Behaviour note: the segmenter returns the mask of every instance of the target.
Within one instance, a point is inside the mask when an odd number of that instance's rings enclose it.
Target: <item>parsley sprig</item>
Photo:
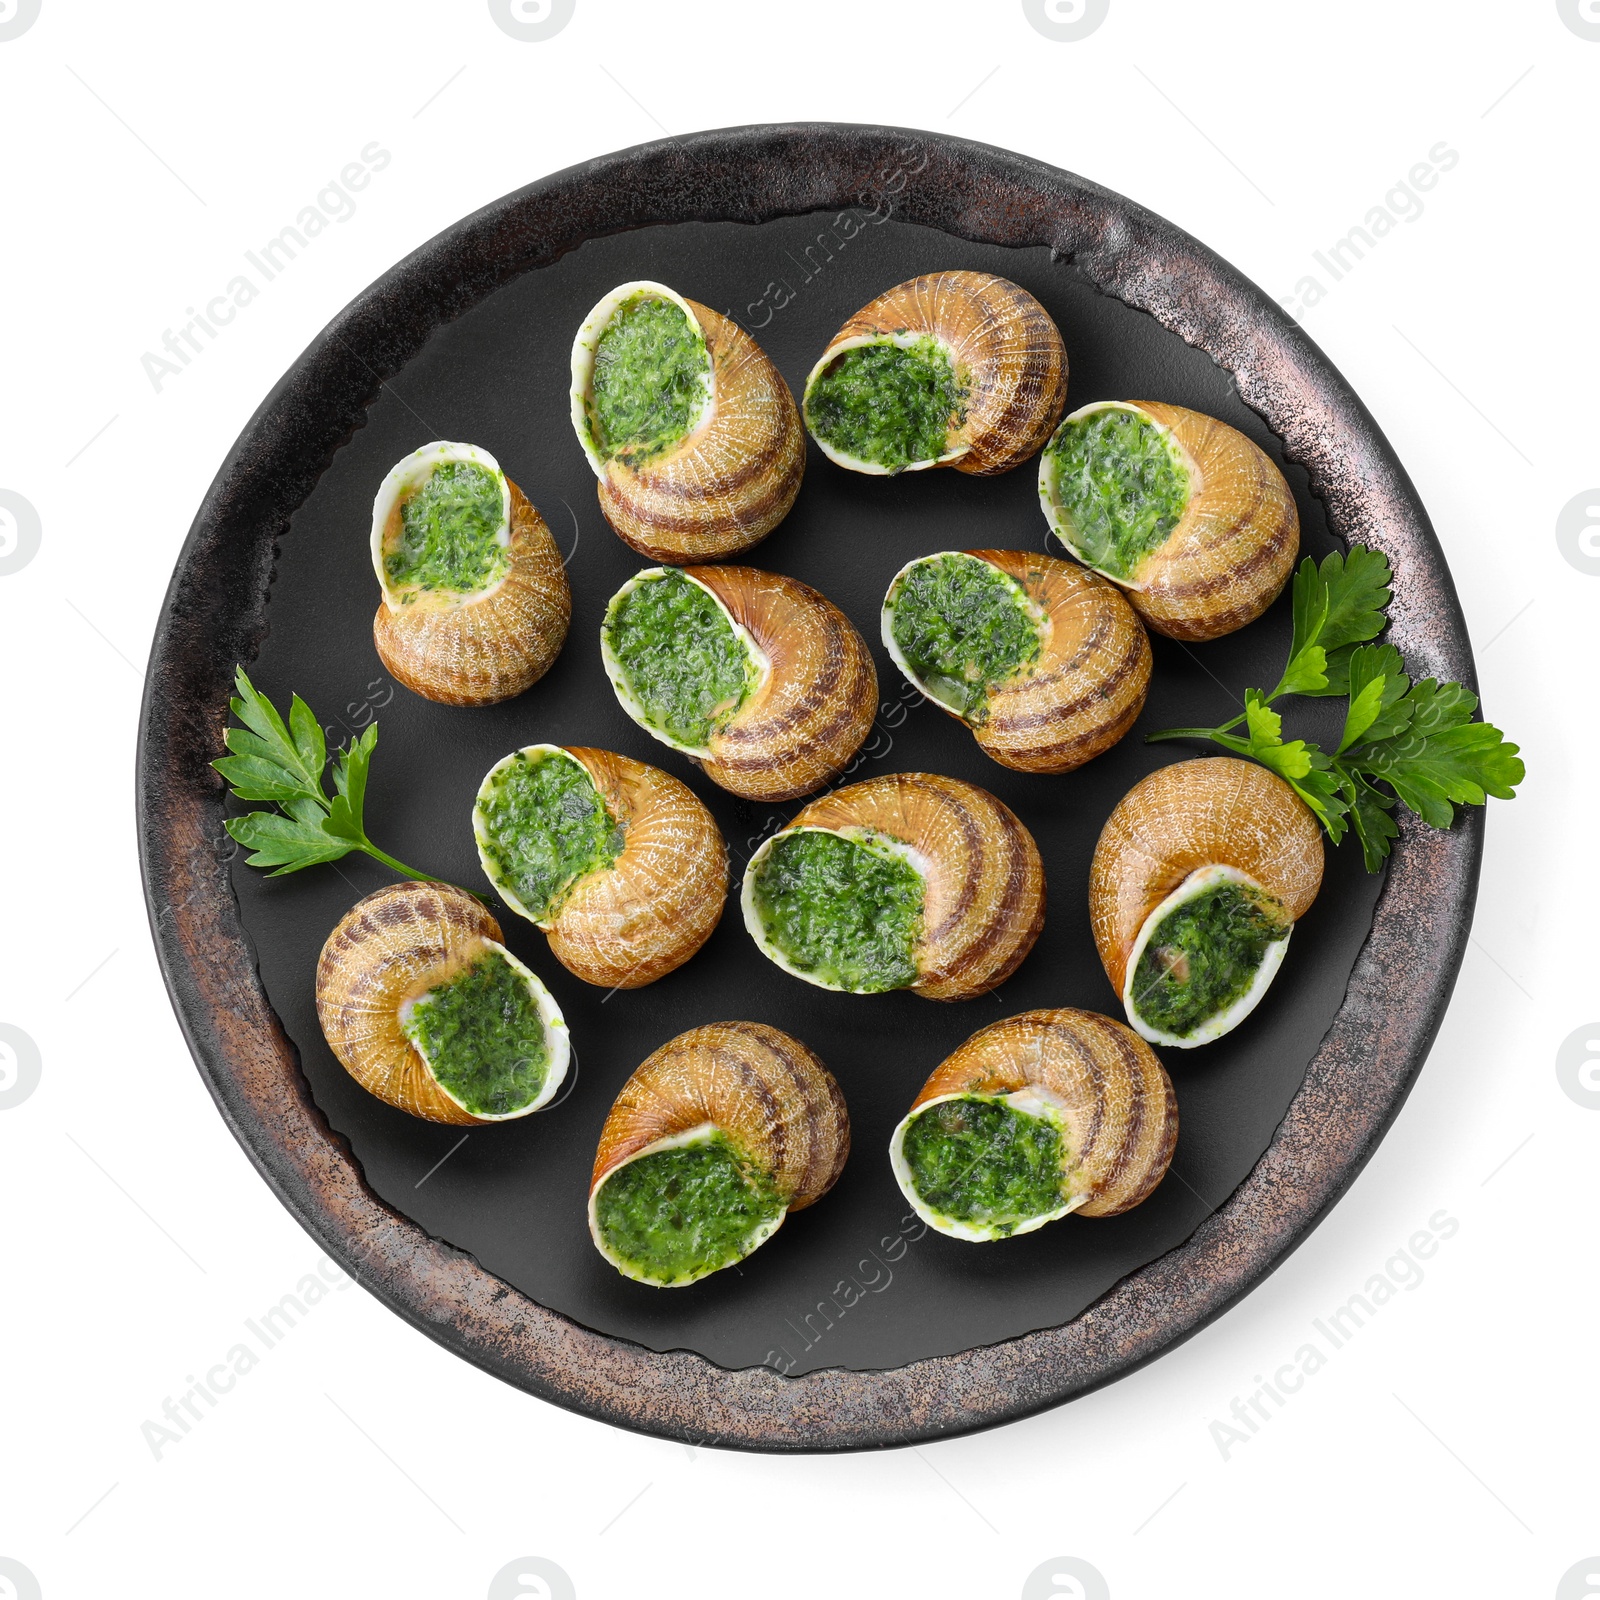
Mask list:
[[[1434,828],[1449,828],[1457,804],[1484,804],[1488,795],[1510,800],[1526,772],[1517,750],[1496,727],[1472,720],[1478,698],[1459,683],[1409,679],[1401,653],[1392,645],[1371,643],[1383,630],[1391,596],[1389,563],[1383,553],[1355,544],[1346,555],[1331,553],[1319,565],[1309,556],[1296,572],[1292,596],[1293,636],[1287,665],[1274,691],[1245,690],[1245,712],[1216,728],[1175,728],[1148,735],[1148,741],[1201,737],[1263,764],[1283,778],[1317,816],[1334,844],[1352,830],[1360,841],[1368,872],[1377,872],[1399,832],[1390,812],[1401,803]],[[1282,738],[1282,716],[1271,705],[1283,696],[1346,697],[1348,704],[1339,746],[1329,754],[1310,741]]]
[[[253,685],[242,667],[236,667],[236,694],[229,707],[244,727],[228,727],[225,738],[230,754],[213,762],[239,801],[267,802],[277,810],[256,810],[225,820],[226,832],[254,853],[246,859],[249,866],[274,868],[273,877],[341,858],[353,851],[362,851],[411,881],[439,881],[408,867],[374,845],[364,832],[363,811],[370,761],[377,742],[378,726],[375,720],[333,762],[334,795],[325,793],[326,742],[317,718],[297,693],[292,697],[288,723]]]

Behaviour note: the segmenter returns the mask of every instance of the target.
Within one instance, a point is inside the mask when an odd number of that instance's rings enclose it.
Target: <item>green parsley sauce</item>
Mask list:
[[[1288,937],[1292,925],[1278,904],[1253,886],[1224,881],[1179,904],[1156,926],[1137,964],[1131,992],[1133,1009],[1151,1027],[1180,1039],[1235,1003],[1248,991],[1270,946]]]
[[[1108,407],[1061,425],[1047,449],[1054,503],[1062,520],[1066,542],[1089,565],[1119,579],[1131,578],[1141,561],[1170,535],[1186,509],[1191,488],[1187,469],[1168,435],[1143,413]]]
[[[638,1268],[652,1281],[668,1286],[689,1281],[741,1260],[750,1251],[752,1235],[782,1215],[787,1204],[769,1180],[719,1129],[711,1137],[653,1152],[626,1163],[605,1180],[597,1194],[595,1213],[601,1239],[613,1256]]]
[[[711,734],[727,724],[755,687],[758,673],[747,646],[735,631],[723,607],[702,587],[673,568],[658,577],[639,582],[613,602],[603,625],[605,642],[647,724],[681,746],[703,751]]]
[[[534,919],[543,921],[554,914],[574,882],[596,869],[611,866],[623,848],[623,829],[608,809],[588,773],[577,761],[561,753],[536,751],[532,755],[518,751],[499,770],[476,805],[480,846],[496,883],[510,889]]]
[[[639,464],[667,450],[687,435],[707,392],[710,363],[702,336],[679,305],[656,295],[641,291],[614,310],[596,345],[592,388],[591,429],[598,452],[605,460],[623,456]]]
[[[550,1062],[545,1026],[525,977],[497,951],[489,950],[445,984],[416,1001],[403,1030],[424,1056],[438,1083],[474,1115],[500,1116],[519,1111],[536,1099],[544,1086]]]
[[[901,1148],[917,1194],[928,1207],[952,1219],[1007,1235],[1032,1219],[1060,1208],[1064,1204],[1063,1181],[1064,1148],[1060,1132],[1052,1121],[1021,1112],[1001,1098],[972,1096],[938,1102],[913,1118],[905,1129]]]
[[[897,472],[914,463],[935,460],[946,451],[951,433],[964,423],[967,393],[944,346],[924,337],[907,347],[885,342],[854,347],[840,354],[811,384],[805,400],[806,421],[815,435],[846,456]]]
[[[968,720],[980,724],[986,716],[990,688],[1011,678],[1041,653],[1040,629],[1024,608],[1019,587],[989,562],[960,553],[947,553],[920,561],[903,575],[890,600],[892,638],[910,669],[933,696]]]
[[[477,594],[499,582],[511,568],[510,550],[499,541],[504,505],[501,485],[494,472],[470,462],[445,461],[436,467],[429,478],[401,507],[399,537],[384,557],[384,570],[392,586],[416,592],[442,590],[463,594]]]
[[[921,933],[926,884],[911,862],[885,846],[820,830],[804,830],[777,838],[765,854],[752,880],[753,903],[767,938],[793,968],[852,993],[877,993],[906,987],[917,979],[914,951]]]

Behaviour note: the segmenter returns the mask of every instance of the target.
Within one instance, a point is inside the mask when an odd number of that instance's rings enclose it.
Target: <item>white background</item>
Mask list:
[[[579,1596],[1015,1596],[1052,1557],[1092,1562],[1114,1597],[1555,1596],[1566,1572],[1596,1551],[1594,1153],[1600,1117],[1557,1084],[1558,1046],[1600,1013],[1594,970],[1594,646],[1600,579],[1562,559],[1557,513],[1600,477],[1595,399],[1596,107],[1600,46],[1564,24],[1555,1],[1112,0],[1105,24],[1078,43],[1047,40],[1013,0],[812,0],[799,6],[579,0],[570,26],[543,43],[510,38],[481,0],[444,4],[123,5],[47,0],[35,25],[1,45],[0,484],[38,508],[39,554],[0,579],[5,877],[0,1021],[31,1035],[43,1061],[38,1091],[0,1114],[0,1554],[27,1567],[46,1600],[90,1595],[482,1597],[513,1557],[558,1562]],[[1436,521],[1472,628],[1487,714],[1523,744],[1531,775],[1515,805],[1493,804],[1475,931],[1453,1004],[1422,1080],[1369,1169],[1306,1245],[1236,1310],[1155,1365],[1067,1408],[991,1433],[895,1453],[790,1460],[696,1450],[619,1432],[524,1397],[436,1347],[355,1287],[333,1293],[159,1461],[140,1429],[319,1260],[226,1131],[188,1057],[155,967],[136,868],[131,779],[142,669],[169,572],[205,487],[256,404],[322,325],[370,280],[456,218],[530,180],[617,147],[712,126],[810,118],[883,122],[983,139],[1086,174],[1187,227],[1278,297],[1315,272],[1329,292],[1299,315],[1386,429]],[[312,246],[158,393],[140,362],[373,140],[394,159]],[[1210,1429],[1442,1209],[1460,1225],[1425,1270],[1226,1460]],[[1460,162],[1336,284],[1312,257],[1349,231],[1441,140]],[[1094,1593],[1043,1574],[1027,1594]]]

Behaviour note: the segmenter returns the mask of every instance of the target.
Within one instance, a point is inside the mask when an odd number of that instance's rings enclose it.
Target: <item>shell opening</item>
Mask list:
[[[581,761],[559,746],[538,743],[511,753],[491,768],[481,784],[473,807],[473,829],[482,870],[510,907],[520,915],[546,929],[576,883],[591,873],[611,866],[621,853],[625,833]]]
[[[703,330],[689,302],[664,284],[640,279],[615,288],[589,312],[575,338],[571,360],[571,413],[573,428],[597,476],[603,476],[610,460],[638,466],[681,444],[709,422],[715,407],[715,377]]]
[[[653,1142],[607,1172],[590,1196],[590,1232],[599,1251],[625,1276],[659,1287],[683,1287],[744,1259],[774,1233],[787,1215],[788,1201],[765,1172],[722,1130],[709,1122]]]
[[[959,717],[976,725],[985,721],[990,689],[1014,679],[1039,657],[1049,622],[1018,581],[981,557],[955,551],[936,553],[910,562],[892,579],[882,608],[881,631],[884,645],[903,674],[923,693]]]
[[[906,843],[868,828],[833,829],[806,826],[784,830],[763,843],[746,868],[740,902],[747,930],[765,955],[786,972],[820,987],[851,993],[877,993],[912,986],[920,975],[917,959],[931,862]]]
[[[415,604],[452,604],[480,600],[493,593],[511,570],[510,486],[494,457],[474,445],[436,440],[397,462],[382,482],[374,502],[370,544],[372,563],[388,607],[393,611]]]
[[[621,706],[640,727],[665,744],[700,759],[711,759],[710,738],[729,723],[764,682],[771,669],[769,659],[755,639],[708,586],[678,568],[653,568],[634,575],[609,602],[601,630],[602,661]]]
[[[1195,870],[1147,916],[1129,955],[1122,998],[1129,1024],[1149,1042],[1190,1049],[1226,1034],[1253,1011],[1268,989],[1285,956],[1294,923],[1281,903],[1245,873],[1227,865],[1210,865]]]
[[[1126,587],[1138,587],[1138,572],[1145,559],[1167,541],[1179,525],[1199,485],[1197,468],[1169,429],[1132,402],[1099,402],[1074,412],[1063,420],[1040,457],[1039,491],[1052,530],[1072,555],[1094,570]]]
[[[920,1216],[939,1232],[973,1242],[984,1242],[1033,1231],[1077,1209],[1089,1197],[1071,1192],[1073,1156],[1066,1122],[1056,1101],[1036,1086],[1009,1094],[956,1093],[922,1103],[901,1121],[890,1144],[891,1165],[904,1195]]]
[[[561,1010],[537,976],[499,943],[486,939],[473,957],[426,991],[408,998],[400,1007],[400,1026],[441,1091],[462,1110],[484,1121],[510,1120],[537,1111],[552,1099],[567,1074],[571,1045]]]
[[[964,456],[970,447],[959,435],[965,423],[970,381],[947,342],[923,331],[903,330],[895,333],[859,335],[832,345],[808,375],[802,407],[807,426],[822,451],[838,465],[870,475],[889,475],[947,464]]]

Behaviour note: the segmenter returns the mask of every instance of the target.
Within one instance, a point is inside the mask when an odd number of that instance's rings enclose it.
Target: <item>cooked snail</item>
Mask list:
[[[903,773],[871,779],[819,797],[758,849],[745,872],[741,899],[745,925],[761,951],[790,974],[820,987],[857,994],[909,988],[933,1000],[962,1000],[987,992],[1005,981],[1029,952],[1044,923],[1044,879],[1037,847],[1024,825],[996,797],[971,784],[930,773]]]
[[[743,551],[763,539],[787,514],[799,489],[805,462],[804,437],[793,398],[783,378],[753,339],[735,323],[659,283],[636,281],[619,286],[597,304],[582,324],[573,346],[571,403],[573,428],[599,481],[599,505],[624,542],[650,559],[671,563],[714,560]]]
[[[876,476],[951,464],[965,473],[988,475],[1009,471],[1037,451],[1053,431],[1065,404],[1068,360],[1059,331],[1038,300],[1012,282],[984,272],[958,271],[926,275],[898,285],[863,307],[838,331],[807,378],[803,406],[807,427],[825,454],[840,466]]]
[[[1103,965],[1134,1029],[1153,1042],[1186,1049],[1213,1040],[1237,1026],[1258,1004],[1282,963],[1294,923],[1313,904],[1324,867],[1321,831],[1311,812],[1283,780],[1259,764],[1224,756],[1185,761],[1161,769],[1142,780],[1117,804],[1100,835],[1090,867],[1090,910],[1094,936]]]
[[[1152,402],[1097,402],[1067,416],[1041,455],[1039,489],[1047,522],[1073,556],[1125,588],[1134,607],[1155,631],[1179,640],[1207,640],[1232,632],[1257,618],[1282,591],[1298,551],[1299,527],[1295,501],[1280,471],[1256,444],[1228,425],[1185,408]]]
[[[784,801],[812,792],[843,770],[867,736],[877,710],[877,680],[869,649],[846,617],[822,595],[792,578],[743,566],[647,568],[626,583],[610,601],[602,627],[602,659],[621,705],[653,737],[694,758],[713,781],[736,795],[760,801]]]
[[[447,884],[407,882],[384,887],[360,900],[338,923],[322,949],[316,976],[316,1004],[323,1033],[338,1060],[362,1087],[403,1112],[434,1122],[467,1125],[510,1120],[538,1110],[553,1098],[568,1071],[569,1035],[559,1007],[539,979],[504,947],[499,923],[475,898]]]
[[[509,906],[546,932],[552,953],[575,976],[599,987],[631,989],[649,984],[686,962],[704,944],[721,916],[727,889],[726,847],[707,809],[683,783],[651,766],[602,750],[535,744],[504,757],[485,776],[474,805],[473,826],[482,869]]]
[[[882,612],[883,644],[906,677],[936,704],[969,725],[981,749],[1003,766],[1031,772],[1068,772],[1111,747],[1129,730],[1143,707],[1151,669],[1151,651],[1145,630],[1115,587],[1070,562],[1020,551],[947,551],[919,558],[901,569],[889,586]]]
[[[374,503],[370,551],[383,596],[374,620],[374,642],[383,664],[404,686],[433,701],[460,706],[487,705],[519,695],[545,674],[563,645],[570,617],[570,593],[562,558],[542,517],[488,453],[471,445],[436,441],[403,459],[385,478]]]
[[[935,1070],[891,1138],[890,1157],[895,1176],[908,1202],[932,1227],[955,1238],[981,1242],[1029,1232],[1074,1211],[1086,1216],[1113,1216],[1140,1204],[1160,1182],[1170,1163],[1178,1132],[1177,1104],[1168,1075],[1149,1046],[1126,1027],[1099,1014],[1073,1009],[1035,1010],[989,1025],[971,1037]]]
[[[589,1203],[590,1231],[598,1250],[625,1276],[659,1287],[682,1287],[745,1258],[775,1232],[789,1213],[813,1204],[835,1183],[849,1153],[849,1126],[844,1100],[833,1077],[808,1048],[773,1027],[751,1022],[728,1022],[693,1028],[655,1051],[625,1083],[604,1124],[593,1170]]]

